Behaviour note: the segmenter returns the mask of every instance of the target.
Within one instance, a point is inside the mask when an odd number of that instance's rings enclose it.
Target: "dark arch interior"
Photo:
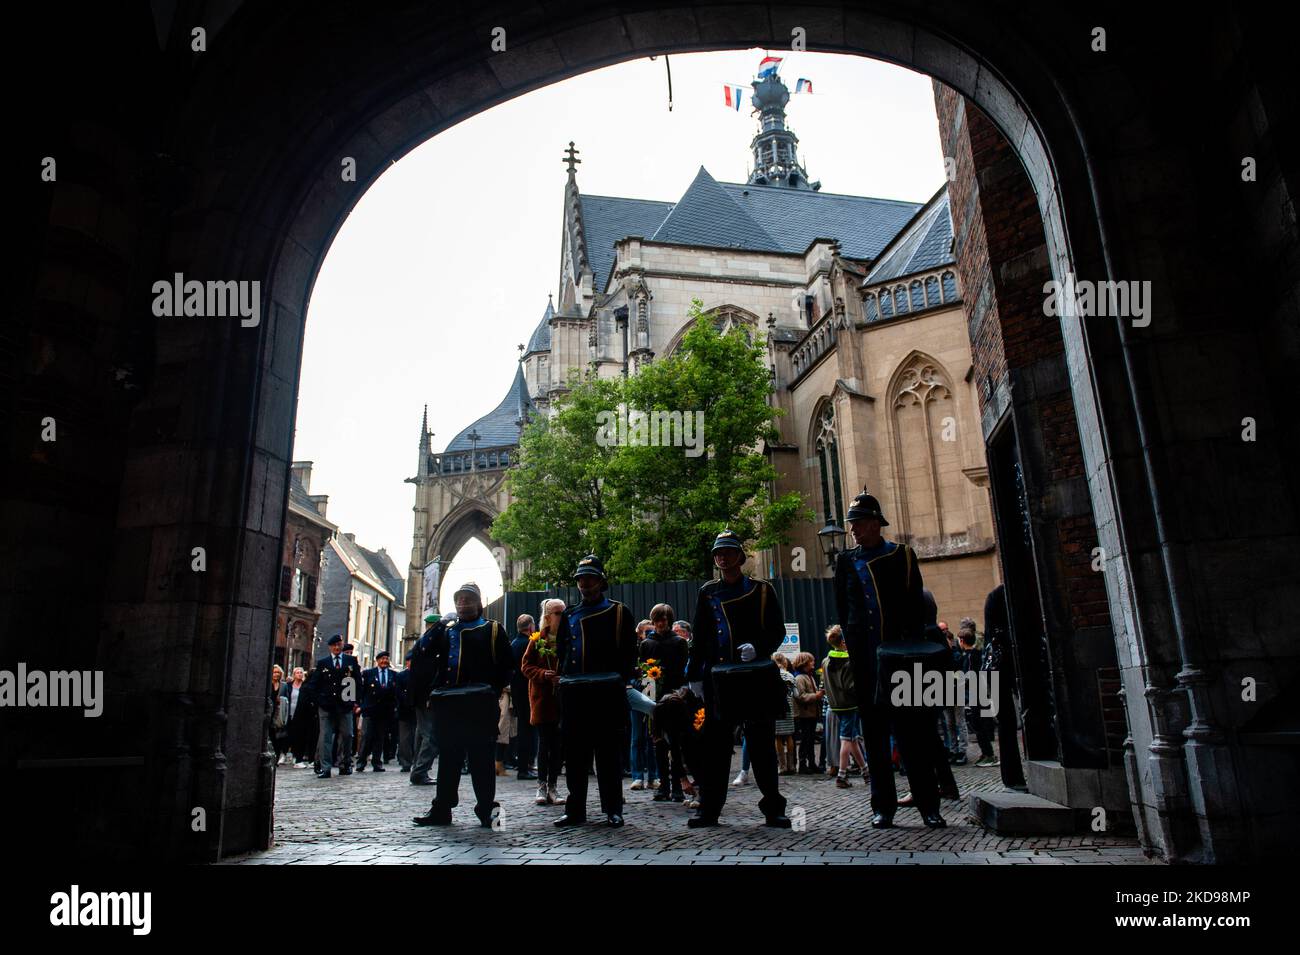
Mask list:
[[[35,758],[37,714],[7,715],[1,760],[16,771],[15,796],[73,819],[77,846],[105,857],[210,859],[268,843],[274,774],[264,749],[264,693],[303,326],[311,286],[334,233],[368,184],[394,159],[438,131],[511,96],[601,65],[663,52],[789,45],[792,27],[805,27],[809,50],[863,54],[918,69],[958,92],[1006,142],[1012,162],[973,136],[972,152],[991,161],[980,190],[1019,202],[1010,232],[989,235],[986,297],[1000,308],[1010,373],[1001,402],[1035,413],[1034,394],[1067,390],[1084,460],[1066,492],[1091,509],[1100,546],[1110,553],[1105,602],[1126,694],[1128,785],[1145,840],[1171,858],[1242,860],[1295,846],[1294,787],[1264,784],[1296,773],[1285,755],[1252,743],[1268,713],[1237,700],[1241,675],[1266,675],[1270,703],[1293,691],[1297,653],[1267,621],[1282,619],[1298,594],[1294,575],[1259,575],[1257,567],[1289,567],[1296,530],[1297,475],[1281,463],[1297,434],[1283,386],[1296,354],[1295,130],[1284,122],[1287,59],[1276,38],[1225,10],[1210,27],[1133,9],[1108,30],[1109,53],[1091,49],[1092,12],[975,2],[943,7],[905,0],[889,3],[685,5],[560,3],[392,4],[361,16],[347,3],[226,4],[222,17],[187,1],[151,19],[147,8],[82,12],[71,37],[56,7],[32,13],[34,45],[59,74],[16,110],[30,141],[60,160],[57,187],[33,190],[20,218],[24,359],[10,393],[17,453],[10,484],[12,585],[3,658],[108,670],[106,717]],[[1062,321],[1051,361],[1037,357],[1010,321],[1033,291],[1024,276],[1151,279],[1157,289],[1150,326]],[[175,272],[262,280],[264,309],[258,329],[169,324],[148,314],[148,278]],[[39,631],[66,581],[76,578],[88,627],[56,635],[33,653],[11,635]],[[59,773],[95,756],[113,757],[80,775],[102,810],[92,818],[72,812]],[[1021,457],[1051,458],[1042,417],[1015,429]],[[213,569],[200,577],[185,572],[186,555],[201,540]],[[31,446],[50,413],[62,429],[54,447]],[[195,804],[218,822],[198,836],[188,826]],[[1267,440],[1240,441],[1241,418],[1252,417]],[[489,28],[507,24],[508,50],[490,50]],[[205,25],[209,50],[194,54],[189,31]],[[340,180],[340,157],[356,159],[358,182]],[[1258,180],[1241,180],[1242,156],[1258,160]],[[150,665],[163,654],[183,662],[169,673]],[[1049,505],[1041,489],[1028,511]]]

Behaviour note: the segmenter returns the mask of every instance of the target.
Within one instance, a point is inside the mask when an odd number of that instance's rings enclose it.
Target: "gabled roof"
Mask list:
[[[504,446],[518,444],[521,429],[519,422],[522,410],[532,413],[536,410],[528,393],[521,365],[519,365],[510,389],[495,409],[481,417],[457,434],[446,447],[447,452]],[[479,438],[476,444],[467,436],[477,430]]]
[[[929,201],[889,246],[863,281],[863,288],[900,277],[934,269],[954,261],[951,251],[952,228],[946,183]]]
[[[289,507],[319,526],[332,530],[337,530],[336,526],[329,521],[321,514],[295,473],[290,471],[289,498]]]
[[[731,197],[715,179],[701,166],[693,182],[650,238],[657,242],[720,248],[733,248],[758,251],[783,251],[779,242]]]
[[[400,572],[386,551],[372,551],[357,544],[357,549],[364,555],[370,567],[394,596],[396,604],[400,606],[404,604],[404,580]]]
[[[840,241],[840,255],[856,259],[875,259],[894,237],[922,206],[918,203],[853,196],[775,186],[722,183],[721,188],[776,241],[781,252],[803,254],[816,238],[830,238]]]
[[[360,578],[379,592],[391,599],[396,597],[386,585],[381,574],[371,565],[363,549],[352,540],[343,535],[336,535],[330,542],[344,558],[352,574]]]
[[[550,321],[554,314],[553,304],[548,297],[548,304],[540,322],[533,332],[528,342],[525,354],[550,350],[551,344],[551,330]]]
[[[588,195],[580,195],[583,228],[589,263],[594,274],[593,289],[603,290],[614,261],[614,244],[629,236],[650,237],[673,208],[673,203],[666,202]]]

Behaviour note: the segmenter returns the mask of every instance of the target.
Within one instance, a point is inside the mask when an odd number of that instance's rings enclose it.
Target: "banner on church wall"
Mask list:
[[[437,560],[425,565],[423,576],[423,598],[421,610],[421,617],[431,612],[437,613],[437,602],[440,585],[440,564]]]

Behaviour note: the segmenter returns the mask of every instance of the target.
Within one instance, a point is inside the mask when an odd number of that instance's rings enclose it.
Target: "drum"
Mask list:
[[[906,673],[908,680],[915,680],[917,665],[919,665],[921,678],[925,679],[927,674],[937,672],[942,677],[953,665],[952,653],[946,644],[933,640],[918,639],[881,643],[877,649],[877,679],[876,698],[878,702],[890,702],[895,685],[894,674],[898,672]],[[909,692],[906,697],[910,704],[914,694]],[[920,687],[913,690],[919,694]]]
[[[609,720],[612,714],[624,719],[628,711],[628,702],[625,690],[626,682],[619,673],[601,673],[565,675],[561,677],[558,688],[559,702],[563,719],[584,722],[588,720]]]
[[[440,745],[458,745],[493,742],[496,738],[499,710],[497,695],[491,686],[485,683],[471,683],[460,685],[439,687],[430,693],[429,700],[434,719],[435,736]]]
[[[711,668],[714,702],[719,718],[726,722],[773,720],[784,718],[787,712],[786,690],[776,663],[768,658],[744,663],[716,664]]]

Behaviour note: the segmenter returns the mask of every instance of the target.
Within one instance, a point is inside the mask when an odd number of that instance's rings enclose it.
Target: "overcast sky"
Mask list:
[[[368,549],[386,548],[404,574],[410,561],[415,486],[402,482],[415,474],[422,409],[427,402],[435,452],[502,399],[515,375],[519,343],[528,341],[558,283],[566,145],[573,139],[579,151],[578,184],[583,193],[676,201],[703,165],[719,181],[744,182],[757,121],[749,112],[749,87],[763,50],[671,56],[673,107],[669,112],[664,60],[638,60],[589,73],[512,100],[431,138],[391,167],[360,199],[329,251],[309,303],[294,458],[314,461],[311,493],[329,495],[329,518]],[[930,81],[919,73],[860,57],[785,52],[780,73],[792,90],[800,76],[812,81],[814,93],[791,96],[786,121],[799,138],[800,158],[823,191],[922,202],[943,182],[943,165]],[[470,545],[448,571],[440,606],[449,607],[452,588],[467,579],[477,579],[488,601],[501,592],[499,575],[486,549]],[[746,87],[740,113],[722,105],[724,83]]]

